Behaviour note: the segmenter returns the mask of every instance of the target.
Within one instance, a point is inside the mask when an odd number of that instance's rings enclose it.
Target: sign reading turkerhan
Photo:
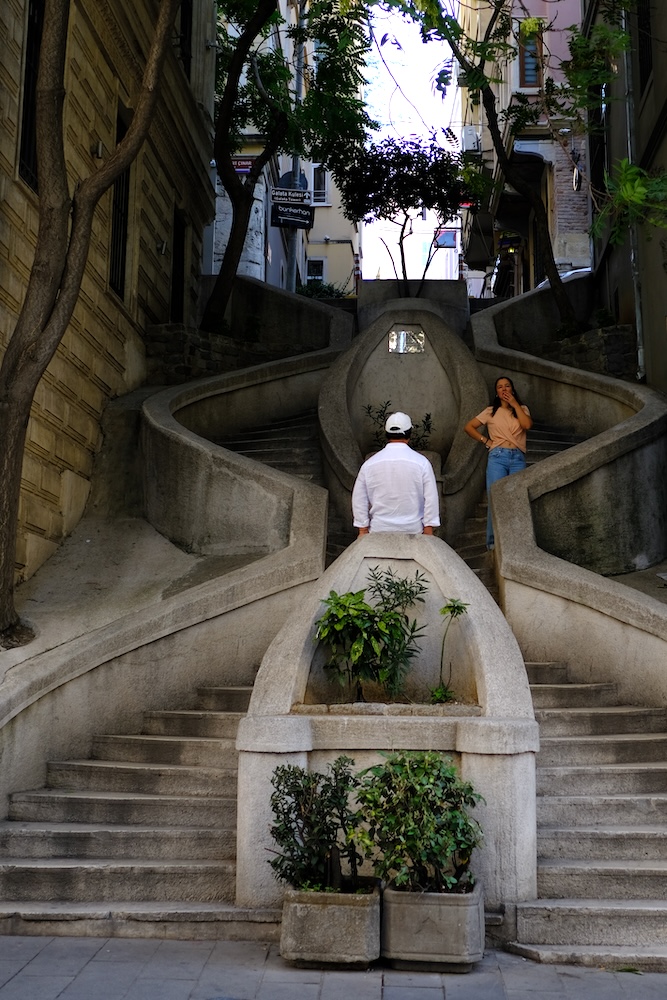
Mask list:
[[[291,227],[305,229],[312,229],[314,222],[314,207],[306,205],[274,203],[271,208],[271,225],[279,227]]]

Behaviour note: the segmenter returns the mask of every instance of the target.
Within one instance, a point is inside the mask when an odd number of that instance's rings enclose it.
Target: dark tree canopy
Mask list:
[[[432,138],[429,142],[413,136],[399,139],[389,138],[367,146],[351,149],[345,169],[334,172],[341,194],[345,216],[352,221],[387,220],[398,226],[398,243],[403,279],[407,284],[407,270],[403,242],[412,232],[412,224],[425,208],[436,213],[439,227],[455,218],[463,204],[475,201],[476,191],[483,182],[479,174],[470,170],[459,154],[448,151]],[[437,247],[434,243],[423,273],[424,278]],[[393,256],[386,243],[384,243],[393,261]]]

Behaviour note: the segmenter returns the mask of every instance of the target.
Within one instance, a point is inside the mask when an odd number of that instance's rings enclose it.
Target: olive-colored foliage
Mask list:
[[[367,857],[372,859],[375,873],[396,888],[408,891],[453,892],[463,893],[471,890],[475,881],[469,867],[473,850],[482,840],[481,827],[466,811],[483,799],[469,783],[461,780],[451,759],[435,751],[406,751],[385,755],[385,761],[363,771],[357,792],[359,828],[359,841]]]
[[[391,698],[399,695],[412,660],[419,650],[418,641],[425,627],[410,619],[405,611],[416,602],[423,602],[427,588],[424,575],[417,570],[413,580],[397,576],[391,568],[383,571],[376,567],[369,571],[370,583],[366,589],[341,594],[332,591],[323,602],[328,610],[318,619],[315,638],[328,648],[330,656],[324,670],[338,683],[349,688],[350,693],[358,702],[363,700],[363,682],[371,681],[381,685]],[[366,601],[366,590],[371,596],[372,604]]]
[[[383,447],[386,441],[384,426],[391,411],[391,401],[387,400],[376,406],[368,404],[363,407],[364,411],[371,421],[374,427],[373,440],[378,447]],[[411,447],[416,450],[427,450],[430,442],[430,436],[434,429],[431,413],[425,413],[421,421],[415,421],[412,426],[412,431],[409,442]]]
[[[456,598],[450,598],[440,610],[440,614],[445,618],[446,623],[443,635],[441,647],[439,685],[431,691],[431,703],[435,704],[453,701],[456,696],[449,686],[451,680],[451,662],[447,682],[444,681],[444,655],[445,643],[449,629],[453,621],[466,614],[469,605]]]
[[[295,888],[319,891],[340,891],[343,887],[355,888],[361,857],[355,848],[354,837],[358,821],[350,805],[350,797],[360,782],[349,769],[354,762],[346,756],[339,756],[325,773],[312,771],[293,765],[283,765],[276,768],[272,778],[273,790],[270,802],[274,818],[270,832],[280,851],[268,861],[278,878]],[[341,861],[347,862],[347,872],[343,873]]]

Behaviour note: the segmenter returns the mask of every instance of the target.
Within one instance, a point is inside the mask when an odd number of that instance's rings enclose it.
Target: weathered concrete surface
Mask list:
[[[269,836],[271,777],[277,764],[290,762],[319,769],[344,751],[361,767],[371,764],[379,751],[395,749],[437,749],[455,754],[464,778],[471,780],[488,803],[480,815],[485,834],[484,846],[476,853],[475,869],[484,883],[489,907],[507,906],[507,932],[512,935],[513,903],[535,895],[535,799],[534,754],[537,748],[537,730],[523,660],[512,633],[487,590],[450,547],[435,537],[376,533],[359,538],[313,585],[269,648],[258,673],[248,714],[239,726],[239,794],[237,868],[237,905],[277,905],[283,893],[265,859],[273,844]],[[313,640],[316,620],[322,612],[322,600],[332,589],[340,593],[364,587],[369,567],[386,564],[402,575],[411,577],[416,569],[426,573],[429,584],[429,600],[414,616],[427,622],[431,634],[413,665],[412,697],[416,700],[438,680],[442,619],[437,612],[446,597],[457,597],[471,606],[448,635],[453,689],[474,695],[481,711],[479,716],[437,714],[420,716],[322,712],[316,704],[311,715],[305,708],[293,709],[325,695],[325,681],[321,676],[321,652]],[[332,686],[329,701],[339,700],[338,689]]]
[[[464,424],[488,403],[485,384],[470,354],[441,306],[421,299],[398,299],[378,304],[376,319],[332,367],[323,384],[319,404],[319,416],[327,482],[334,505],[351,530],[351,493],[356,475],[366,453],[374,449],[371,422],[363,412],[366,405],[377,406],[390,399],[392,409],[408,412],[414,421],[421,421],[425,413],[431,413],[434,428],[429,447],[437,452],[443,462],[440,536],[451,542],[456,537],[483,490],[485,456],[482,449],[462,431]],[[423,354],[388,354],[387,345],[388,330],[400,323],[423,328],[426,338],[426,348]],[[458,282],[442,282],[447,286],[460,287]]]
[[[164,390],[145,402],[142,432],[144,459],[144,489],[147,518],[162,534],[187,550],[209,555],[245,552],[264,556],[293,544],[297,537],[320,545],[324,559],[327,495],[322,489],[230,451],[209,441],[280,416],[288,416],[315,406],[320,383],[335,353],[324,352],[228,375],[218,376],[180,388]]]

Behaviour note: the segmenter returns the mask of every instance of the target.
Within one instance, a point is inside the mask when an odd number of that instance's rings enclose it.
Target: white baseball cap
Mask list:
[[[412,428],[412,422],[410,417],[405,413],[401,412],[397,412],[390,415],[387,419],[385,425],[385,431],[388,433],[404,433],[408,431]]]

